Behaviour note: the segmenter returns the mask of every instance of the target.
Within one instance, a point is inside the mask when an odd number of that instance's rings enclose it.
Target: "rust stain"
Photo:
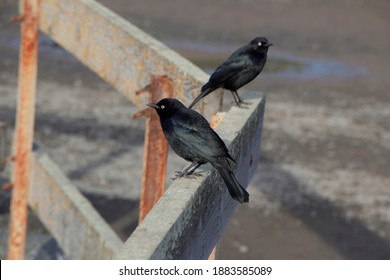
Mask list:
[[[8,156],[4,158],[3,157],[2,163],[5,164],[12,162],[16,160],[16,157],[14,156]]]
[[[9,183],[5,183],[2,187],[2,189],[3,191],[11,189],[14,185],[12,182],[7,182]]]
[[[218,112],[212,116],[210,123],[211,128],[215,129],[220,123],[225,115],[227,113],[223,112]]]
[[[18,15],[20,16],[16,16],[9,19],[8,21],[13,23],[22,22],[24,19],[24,15]]]

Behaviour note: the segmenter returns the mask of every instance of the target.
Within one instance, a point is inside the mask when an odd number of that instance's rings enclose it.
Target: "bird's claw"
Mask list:
[[[185,176],[187,176],[187,172],[179,171],[175,171],[175,180],[177,178],[181,178]]]
[[[243,101],[241,101],[237,103],[237,102],[234,103],[238,106],[237,107],[241,108],[245,108],[245,109],[249,108],[249,106],[251,103]]]
[[[174,180],[185,177],[185,178],[192,179],[196,177],[203,176],[199,173],[195,172],[191,173],[180,171],[176,171],[175,173],[175,177],[174,177],[170,179]]]

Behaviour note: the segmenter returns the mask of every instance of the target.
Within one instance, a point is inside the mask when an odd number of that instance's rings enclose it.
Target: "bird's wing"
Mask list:
[[[218,66],[214,73],[210,77],[208,84],[208,87],[212,88],[222,86],[224,82],[228,80],[239,73],[247,68],[249,58],[243,53],[239,52],[235,53],[227,60],[225,62]]]
[[[181,114],[181,120],[177,122],[174,117],[172,120],[175,128],[182,133],[175,133],[175,135],[181,143],[187,146],[187,149],[192,149],[199,155],[204,158],[208,161],[214,161],[220,157],[226,157],[231,158],[229,154],[226,146],[222,139],[211,129],[207,121],[201,116],[197,116],[193,114]],[[180,121],[185,119],[186,121]]]

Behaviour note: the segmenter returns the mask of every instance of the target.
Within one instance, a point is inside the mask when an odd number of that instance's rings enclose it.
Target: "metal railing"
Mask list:
[[[164,187],[166,172],[167,144],[161,132],[155,129],[159,124],[157,116],[150,110],[140,111],[136,116],[146,116],[145,148],[139,220],[140,224],[124,245],[110,227],[50,158],[41,151],[32,152],[33,133],[38,40],[37,33],[39,28],[129,99],[138,108],[144,108],[148,100],[156,101],[164,97],[172,96],[188,104],[207,79],[207,75],[197,67],[161,43],[93,0],[22,0],[22,15],[16,19],[22,20],[18,110],[14,146],[13,163],[11,217],[8,259],[19,259],[24,257],[24,250],[27,215],[27,202],[60,245],[69,259],[105,259],[110,258],[161,259],[208,258],[237,205],[222,189],[215,172],[205,165],[203,177],[191,180],[185,178],[175,181],[164,194]],[[244,187],[248,184],[260,157],[259,151],[265,100],[260,93],[251,92],[246,95],[250,105],[246,109],[233,107],[221,119],[220,115],[214,122],[219,125],[216,129],[237,161],[237,177]],[[221,94],[214,94],[201,105],[202,113],[210,118],[213,113],[220,110]],[[149,91],[149,99],[140,93]],[[151,171],[158,176],[147,176]]]

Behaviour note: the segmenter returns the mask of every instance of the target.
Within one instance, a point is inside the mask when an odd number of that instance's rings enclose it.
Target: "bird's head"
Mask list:
[[[175,112],[181,108],[185,107],[179,100],[171,98],[163,98],[165,99],[161,99],[158,103],[150,103],[146,105],[153,108],[157,110],[157,112],[160,117],[168,117],[172,116]]]
[[[263,37],[257,37],[251,41],[250,44],[252,47],[254,51],[267,51],[269,47],[273,45],[273,44],[269,42],[267,38]]]

